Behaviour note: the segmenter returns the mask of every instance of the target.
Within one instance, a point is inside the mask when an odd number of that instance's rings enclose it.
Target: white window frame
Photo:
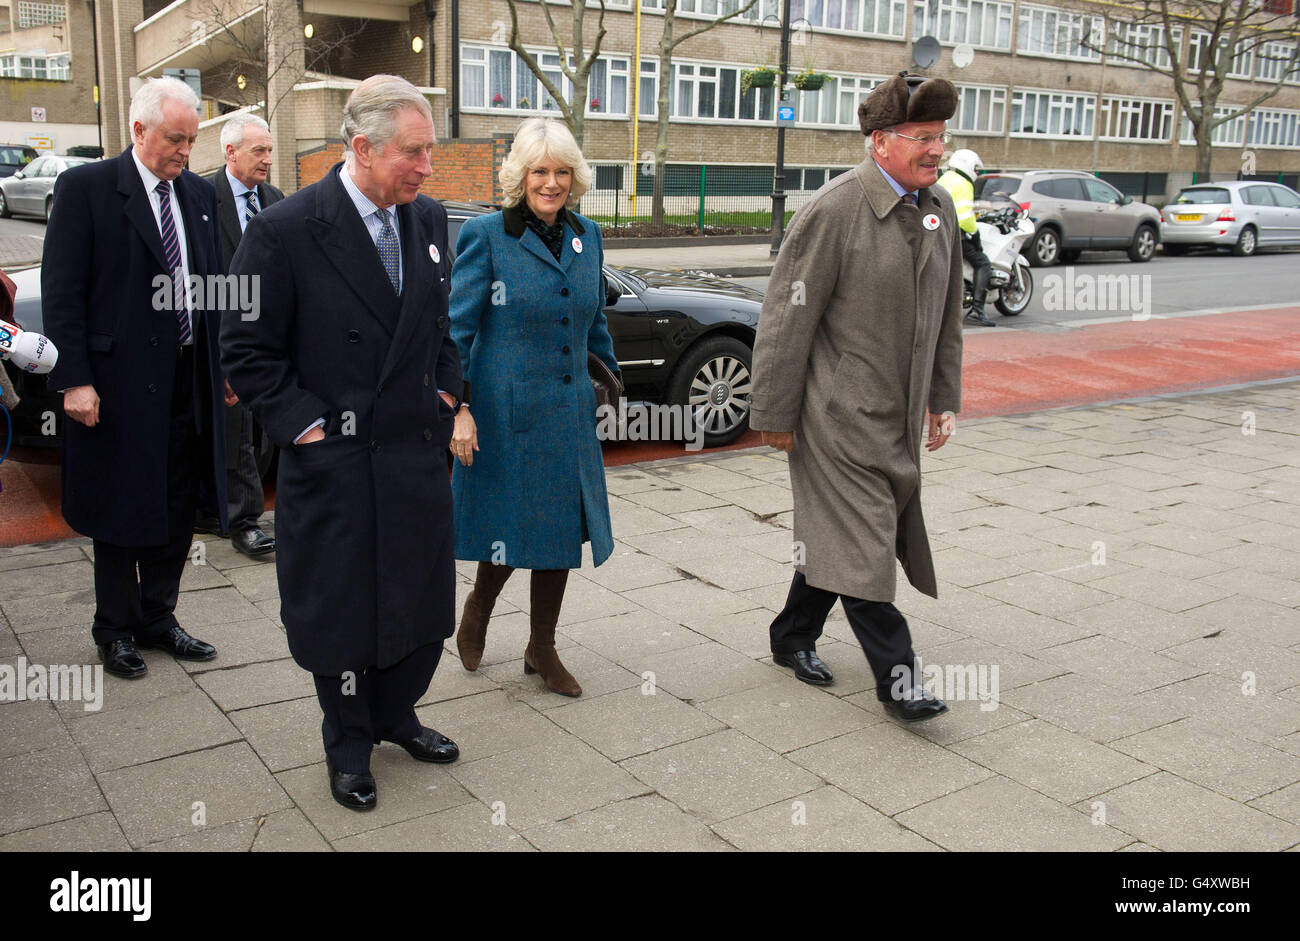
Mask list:
[[[1201,70],[1201,58],[1208,49],[1210,33],[1193,29],[1190,35],[1187,56],[1186,71],[1190,74],[1198,74]],[[1237,53],[1233,55],[1231,67],[1224,77],[1234,79],[1249,80],[1253,74],[1253,49],[1245,48],[1239,41]],[[1221,48],[1226,47],[1228,38],[1221,37],[1219,43]]]
[[[955,134],[1002,136],[1005,132],[1010,111],[1008,92],[1006,86],[992,86],[968,84],[958,84],[957,88],[958,96],[958,111],[948,128]],[[967,112],[973,110],[977,115],[986,109],[990,117],[982,128],[978,119],[967,122]],[[967,107],[973,97],[974,108]],[[993,117],[996,112],[996,122]]]
[[[885,80],[885,76],[869,76],[850,74],[830,74],[824,87],[816,91],[796,91],[793,100],[796,110],[795,125],[801,127],[860,131],[860,123],[857,117],[857,106],[872,89]],[[825,121],[827,94],[832,94],[833,121]],[[851,105],[845,112],[845,103]],[[811,112],[815,118],[807,117]]]
[[[1240,115],[1230,121],[1220,125],[1212,132],[1211,147],[1240,147],[1244,146],[1246,115]],[[1192,132],[1190,121],[1184,113],[1180,120],[1179,144],[1195,146],[1196,142]],[[1235,109],[1231,107],[1216,106],[1214,115],[1219,116]]]
[[[1047,89],[1014,88],[1011,93],[1008,111],[1009,135],[1014,138],[1052,139],[1074,141],[1092,140],[1095,132],[1098,102],[1096,94],[1069,92]],[[1019,129],[1014,118],[1016,108],[1020,107],[1022,119],[1019,124],[1024,127],[1024,116],[1027,104],[1032,99],[1035,116],[1045,105],[1050,125],[1054,116],[1061,117],[1078,112],[1086,129],[1077,134],[1030,131]]]
[[[1125,67],[1144,68],[1143,63],[1117,56],[1117,52],[1142,57],[1143,61],[1161,69],[1170,69],[1171,61],[1165,45],[1164,25],[1157,23],[1142,23],[1112,22],[1106,45],[1108,64]],[[1182,27],[1172,27],[1173,47],[1180,48],[1182,39]],[[1125,34],[1125,43],[1121,45],[1116,39],[1116,33]]]
[[[1100,61],[1101,53],[1095,49],[1084,47],[1081,42],[1087,37],[1095,46],[1100,46],[1104,35],[1104,18],[1085,14],[1081,12],[1021,3],[1017,20],[1016,51],[1018,55],[1038,56],[1079,61]]]
[[[538,78],[535,82],[535,93],[525,108],[519,104],[525,97],[520,81],[520,69],[532,74],[521,58],[507,46],[476,42],[463,42],[461,46],[460,64],[461,70],[460,111],[466,114],[500,114],[530,116],[558,116],[562,112]],[[623,111],[610,111],[608,93],[615,76],[629,76],[631,67],[631,55],[612,53],[602,53],[598,60],[605,63],[605,87],[599,90],[600,110],[592,109],[593,90],[589,87],[584,109],[585,118],[599,120],[628,120],[631,106],[631,89],[628,85]],[[573,85],[561,70],[559,52],[530,49],[542,69],[559,87],[566,101],[572,96]],[[491,62],[494,54],[509,54],[509,95],[493,91]],[[471,85],[468,75],[476,71],[481,72],[482,103],[475,103],[465,99]],[[495,94],[502,94],[503,103],[494,105]]]
[[[913,41],[929,34],[933,36],[943,45],[971,44],[977,48],[1008,51],[1012,48],[1016,30],[1014,4],[1000,0],[913,0],[912,35]],[[1005,39],[1001,38],[1005,29]]]
[[[1264,149],[1282,149],[1295,150],[1300,149],[1300,111],[1288,109],[1258,108],[1251,112],[1246,146]]]
[[[1256,56],[1256,78],[1264,82],[1275,83],[1280,80],[1286,84],[1300,84],[1300,62],[1296,65],[1283,78],[1283,71],[1295,49],[1295,44],[1277,41],[1270,41],[1261,44],[1259,48],[1260,54]]]
[[[1146,143],[1167,144],[1172,136],[1176,112],[1175,102],[1171,100],[1108,95],[1102,99],[1099,115],[1098,140],[1127,143]],[[1126,132],[1135,118],[1141,125],[1154,124],[1157,130],[1144,136],[1133,136]]]

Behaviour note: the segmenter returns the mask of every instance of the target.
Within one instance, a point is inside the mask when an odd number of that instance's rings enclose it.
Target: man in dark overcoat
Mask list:
[[[860,105],[859,116],[869,155],[858,167],[827,183],[796,215],[773,270],[756,337],[751,424],[768,443],[788,453],[793,496],[796,573],[784,608],[769,628],[774,662],[793,668],[798,679],[825,686],[834,679],[814,649],[827,615],[838,599],[871,665],[878,697],[887,712],[907,722],[931,718],[947,710],[945,704],[915,681],[915,661],[907,621],[894,605],[897,557],[914,588],[933,596],[937,588],[920,502],[920,446],[934,451],[948,439],[960,402],[962,273],[959,234],[952,199],[936,182],[946,139],[945,124],[956,108],[956,90],[948,81],[900,74],[879,85]]]
[[[226,160],[225,166],[208,178],[215,188],[224,269],[228,271],[247,224],[263,209],[283,199],[283,193],[267,181],[272,162],[273,142],[266,122],[252,113],[242,112],[229,117],[221,129],[221,142]],[[237,402],[227,408],[226,457],[229,526],[233,548],[251,558],[264,557],[275,551],[275,540],[261,529],[259,519],[265,508],[265,497],[254,448],[255,421],[246,405]]]
[[[455,743],[418,722],[413,706],[427,689],[454,623],[453,512],[445,457],[463,388],[459,355],[449,333],[446,211],[419,191],[429,174],[434,134],[429,104],[407,80],[379,74],[360,83],[345,104],[342,133],[347,157],[320,180],[262,212],[249,224],[232,264],[232,274],[260,279],[261,312],[258,317],[226,317],[222,333],[222,362],[232,386],[281,450],[276,496],[277,570],[283,621],[294,660],[315,675],[331,791],[338,803],[360,811],[375,807],[377,796],[369,762],[373,745],[385,740],[399,744],[420,761],[450,762],[459,755]]]
[[[137,648],[158,647],[184,660],[211,660],[216,649],[184,632],[174,616],[181,574],[189,552],[196,505],[216,505],[224,526],[224,386],[218,365],[219,311],[203,310],[204,291],[190,292],[191,285],[221,272],[213,186],[184,168],[198,131],[198,95],[176,78],[148,79],[132,97],[130,112],[133,146],[116,158],[71,168],[58,177],[44,246],[41,279],[45,327],[61,354],[48,382],[64,394],[62,513],[73,530],[93,538],[96,605],[92,633],[107,673],[128,678],[144,677],[148,669]]]

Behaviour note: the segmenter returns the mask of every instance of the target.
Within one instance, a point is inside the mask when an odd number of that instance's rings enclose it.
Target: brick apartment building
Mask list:
[[[442,195],[491,198],[489,176],[478,164],[502,147],[521,118],[559,111],[508,45],[510,10],[506,0],[76,0],[50,3],[9,0],[8,53],[0,52],[0,80],[11,87],[0,99],[0,123],[15,128],[42,101],[50,127],[94,125],[92,18],[96,29],[104,147],[111,154],[125,147],[130,87],[141,78],[182,68],[197,76],[205,102],[200,144],[191,163],[200,172],[220,165],[218,138],[223,113],[268,99],[279,155],[275,179],[287,190],[312,180],[337,152],[340,105],[357,80],[381,70],[402,75],[424,89],[434,106]],[[805,193],[863,158],[856,104],[883,77],[914,65],[914,41],[932,35],[941,52],[926,74],[950,78],[962,93],[953,146],[976,148],[990,168],[1068,167],[1095,171],[1133,194],[1159,200],[1192,177],[1196,152],[1171,84],[1162,76],[1091,49],[1083,37],[1101,36],[1102,16],[1116,4],[1067,0],[790,0],[795,33],[790,68],[828,74],[822,90],[794,92],[795,124],[786,134],[787,187]],[[774,89],[739,90],[742,69],[778,65],[780,0],[758,0],[752,10],[678,46],[670,75],[660,76],[657,47],[663,28],[663,0],[641,0],[639,67],[634,0],[605,0],[605,36],[589,89],[584,147],[603,187],[650,192],[643,162],[654,147],[659,83],[668,81],[673,115],[669,147],[669,193],[691,188],[701,165],[757,198],[770,191],[776,139]],[[1218,130],[1214,176],[1234,178],[1250,150],[1257,174],[1294,182],[1300,171],[1300,74],[1293,74],[1275,98]],[[1224,104],[1244,104],[1276,78],[1288,49],[1279,46],[1268,55],[1240,56],[1221,99]],[[538,1],[518,0],[524,44],[561,83],[558,54]],[[679,0],[677,33],[699,25],[736,0]],[[255,61],[264,46],[286,65],[262,84]],[[1190,32],[1177,40],[1193,63],[1205,52],[1200,37]],[[35,7],[67,8],[63,22],[36,22]],[[564,0],[550,0],[556,24],[567,33],[571,16]],[[586,35],[593,38],[599,9],[588,0]],[[1158,30],[1149,36],[1152,56],[1163,56]],[[1290,8],[1292,0],[1266,0],[1270,9]],[[634,151],[632,110],[640,114]],[[44,75],[32,63],[44,56]],[[65,150],[62,130],[54,149]]]

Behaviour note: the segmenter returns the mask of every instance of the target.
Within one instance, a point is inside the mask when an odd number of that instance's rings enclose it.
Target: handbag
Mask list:
[[[619,402],[624,390],[619,379],[599,357],[589,351],[587,359],[588,371],[597,402],[597,410],[593,420],[599,424],[601,406],[609,405],[617,415]]]

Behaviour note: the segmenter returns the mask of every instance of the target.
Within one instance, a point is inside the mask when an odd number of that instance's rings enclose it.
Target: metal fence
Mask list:
[[[741,234],[769,232],[772,220],[773,166],[756,165],[667,164],[664,169],[664,202],[662,223],[653,220],[654,164],[636,166],[634,175],[626,164],[595,165],[593,185],[581,202],[580,211],[600,224],[607,237],[692,233],[709,234]],[[843,170],[834,168],[791,168],[786,170],[786,221],[825,181]]]

